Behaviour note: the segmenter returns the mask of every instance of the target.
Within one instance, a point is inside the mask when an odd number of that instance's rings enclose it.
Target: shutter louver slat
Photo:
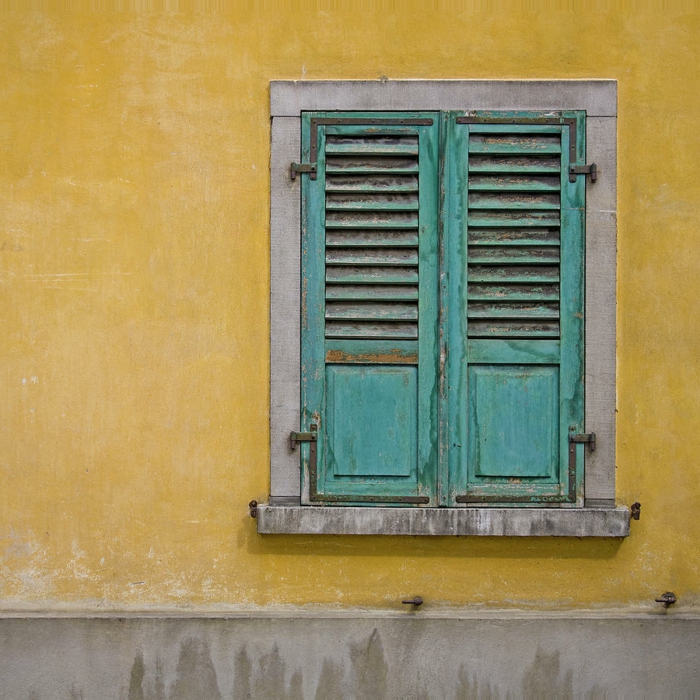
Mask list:
[[[397,284],[404,285],[411,284],[417,287],[418,281],[418,269],[398,267],[394,268],[381,267],[327,266],[326,271],[326,282],[331,283],[349,283],[373,285],[378,284]]]
[[[536,134],[520,135],[509,133],[471,133],[470,138],[469,150],[470,154],[513,155],[523,155],[557,154],[561,153],[561,146],[559,134]]]
[[[378,303],[366,303],[358,299],[355,303],[335,301],[326,303],[326,318],[330,320],[346,319],[361,320],[390,320],[394,321],[417,320],[418,314],[417,304],[405,303],[384,304]]]
[[[330,229],[341,228],[361,229],[372,228],[405,229],[419,226],[417,213],[413,214],[401,211],[397,212],[385,211],[378,207],[373,210],[364,210],[352,212],[344,212],[328,211],[326,215],[326,227]]]
[[[482,229],[470,227],[468,231],[468,244],[495,245],[559,245],[559,228],[523,229]]]
[[[354,247],[347,249],[339,247],[328,249],[326,255],[326,265],[371,265],[394,266],[415,266],[418,262],[418,254],[415,248],[358,248]]]
[[[389,285],[385,286],[361,285],[329,285],[326,286],[326,297],[327,301],[336,300],[354,301],[361,300],[365,300],[370,301],[380,299],[388,299],[400,301],[414,300],[418,300],[418,291],[416,286]]]
[[[469,164],[469,172],[480,174],[484,173],[503,174],[511,174],[527,176],[540,174],[547,175],[558,175],[560,168],[560,159],[552,157],[527,157],[517,156],[509,157],[486,156],[469,158],[475,162]]]
[[[470,178],[470,190],[474,192],[492,192],[507,191],[530,192],[539,192],[558,191],[560,187],[559,177],[543,175],[539,177],[492,175],[479,175]]]
[[[485,194],[481,193],[470,193],[468,205],[470,209],[506,210],[510,209],[517,210],[559,210],[560,206],[558,193],[529,193],[506,191],[501,193]]]
[[[469,137],[468,238],[468,294],[467,333],[469,338],[559,338],[560,215],[561,137],[560,133],[515,133],[502,127],[495,133],[471,133]]]
[[[552,246],[545,247],[505,246],[478,246],[474,245],[469,247],[469,259],[471,264],[487,264],[492,263],[500,265],[529,264],[559,264],[559,248]]]
[[[367,157],[351,156],[335,156],[328,154],[327,159],[326,171],[328,175],[347,175],[352,174],[375,175],[418,175],[418,170],[417,156],[409,157],[383,156],[372,155]]]
[[[379,190],[387,194],[396,193],[418,192],[418,178],[417,173],[400,176],[394,176],[390,174],[364,175],[333,174],[327,172],[326,185],[326,193],[373,193]]]
[[[325,335],[326,339],[361,338],[371,340],[394,339],[416,339],[418,335],[418,140],[415,135],[375,136],[328,135],[325,146],[326,168],[325,215],[326,245],[326,317]]]
[[[374,247],[378,246],[403,247],[417,247],[418,243],[417,229],[399,230],[365,230],[361,229],[345,230],[331,229],[326,232],[326,247]]]
[[[468,299],[476,301],[499,299],[507,297],[514,301],[519,301],[523,300],[532,301],[546,301],[559,298],[559,284],[554,284],[540,285],[512,284],[507,286],[496,284],[470,284],[468,291]]]
[[[345,323],[333,321],[326,321],[326,338],[330,339],[337,338],[397,339],[414,339],[418,338],[417,323],[372,323],[361,322]]]

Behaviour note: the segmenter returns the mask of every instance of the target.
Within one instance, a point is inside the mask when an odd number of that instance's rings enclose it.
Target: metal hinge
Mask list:
[[[290,446],[290,450],[295,450],[297,442],[317,442],[317,432],[296,432],[292,431],[289,436]]]
[[[584,443],[588,444],[591,451],[595,451],[596,447],[596,433],[585,433],[583,434],[569,434],[569,443]]]
[[[588,165],[571,165],[569,168],[569,179],[571,183],[576,182],[576,178],[578,174],[590,175],[591,180],[594,184],[597,180],[597,166],[594,162]]]
[[[290,176],[292,180],[296,179],[297,174],[304,173],[310,173],[310,179],[316,180],[317,171],[317,163],[297,163],[293,162],[290,166]]]

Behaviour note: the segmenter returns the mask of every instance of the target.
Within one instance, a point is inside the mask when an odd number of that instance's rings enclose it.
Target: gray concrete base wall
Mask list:
[[[0,698],[11,700],[80,699],[171,700],[325,698],[405,698],[692,697],[700,693],[700,618],[659,614],[616,616],[565,616],[533,617],[508,614],[459,619],[428,617],[408,611],[405,617],[364,614],[295,617],[290,615],[224,618],[145,617],[92,619],[72,617],[48,618],[7,617],[0,619]]]

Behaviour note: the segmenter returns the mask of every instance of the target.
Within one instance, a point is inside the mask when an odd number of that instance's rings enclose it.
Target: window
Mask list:
[[[628,534],[628,509],[614,507],[615,82],[609,81],[510,82],[470,81],[272,84],[271,503],[258,509],[258,531],[435,534],[537,534],[620,536]],[[601,177],[594,186],[569,169],[596,160]],[[289,179],[289,165],[301,156],[317,170]],[[289,449],[290,430],[318,439]],[[597,433],[595,452],[582,444],[585,429]]]

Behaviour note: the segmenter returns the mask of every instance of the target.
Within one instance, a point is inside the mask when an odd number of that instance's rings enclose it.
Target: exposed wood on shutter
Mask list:
[[[496,133],[469,133],[468,230],[468,338],[559,338],[559,323],[561,139],[560,133],[519,133],[516,126],[510,132],[504,128]]]
[[[417,135],[375,136],[328,135],[325,142],[326,166],[325,194],[326,268],[325,338],[388,339],[415,339],[418,335],[418,139]]]

